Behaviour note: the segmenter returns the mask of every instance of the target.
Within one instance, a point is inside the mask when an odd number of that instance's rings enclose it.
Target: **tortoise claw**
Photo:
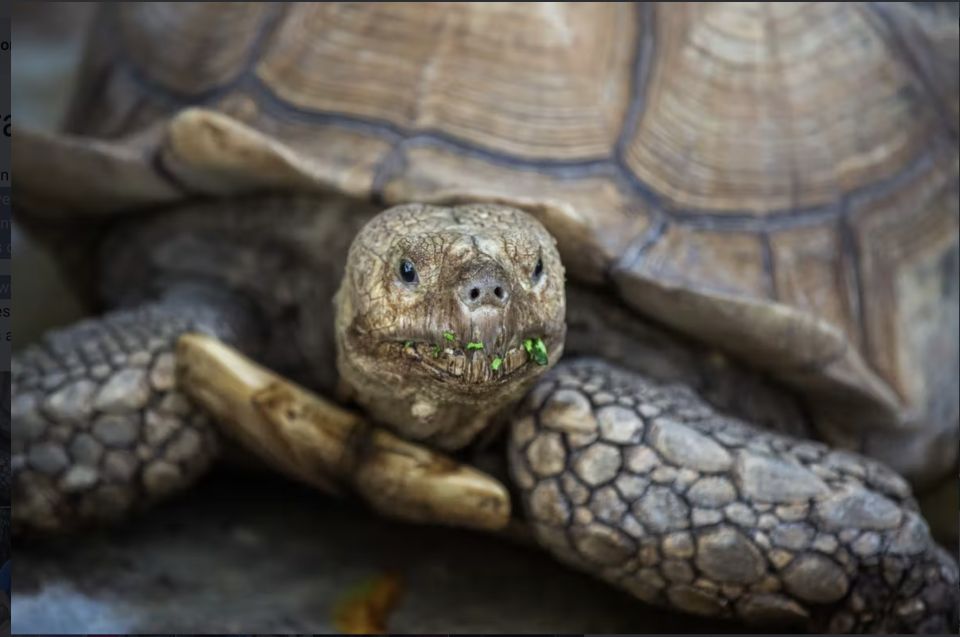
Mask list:
[[[220,341],[197,334],[182,335],[177,346],[178,380],[180,388],[215,417],[223,431],[281,472],[333,495],[357,494],[376,511],[408,521],[441,524],[487,530],[502,530],[510,519],[510,500],[506,487],[492,477],[423,446],[415,445],[371,424],[353,412],[344,409],[267,370]]]

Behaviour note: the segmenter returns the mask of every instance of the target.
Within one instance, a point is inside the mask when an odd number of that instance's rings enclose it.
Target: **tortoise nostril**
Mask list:
[[[469,282],[461,288],[460,296],[461,300],[471,308],[488,307],[503,307],[507,302],[509,294],[509,288],[499,280],[489,280],[473,281]]]
[[[458,299],[472,311],[482,308],[505,308],[509,300],[511,293],[510,282],[502,268],[497,263],[490,262],[468,264],[456,292]]]

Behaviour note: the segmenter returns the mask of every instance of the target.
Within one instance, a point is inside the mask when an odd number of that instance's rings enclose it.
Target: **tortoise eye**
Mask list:
[[[414,266],[409,260],[404,259],[400,261],[399,272],[400,277],[405,283],[412,284],[419,283],[418,275]]]
[[[543,266],[542,257],[538,259],[533,272],[532,279],[534,283],[538,282],[542,276],[543,272]]]

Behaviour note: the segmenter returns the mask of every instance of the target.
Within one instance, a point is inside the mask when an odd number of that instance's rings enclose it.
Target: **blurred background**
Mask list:
[[[537,551],[463,531],[419,527],[390,523],[349,504],[334,502],[273,475],[249,475],[220,470],[194,491],[120,528],[62,541],[17,545],[14,568],[13,633],[252,632],[325,632],[345,630],[341,617],[351,591],[370,583],[388,582],[399,587],[399,603],[386,623],[391,632],[443,633],[454,632],[743,632],[743,627],[704,622],[648,608],[621,593],[559,565]],[[13,112],[17,127],[53,129],[58,126],[73,88],[86,26],[96,6],[89,3],[19,3],[14,4]],[[56,272],[52,261],[13,227],[13,275],[16,282],[16,311],[12,318],[18,348],[34,340],[47,329],[73,322],[83,311]],[[923,499],[925,513],[936,528],[956,527],[957,481],[952,479]],[[956,533],[946,539],[956,550]]]

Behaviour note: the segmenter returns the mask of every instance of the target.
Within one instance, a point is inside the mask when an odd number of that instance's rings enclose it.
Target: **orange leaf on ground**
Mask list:
[[[390,614],[396,607],[402,592],[401,581],[398,574],[390,572],[378,575],[356,586],[347,592],[334,608],[333,622],[336,630],[345,634],[384,634],[388,632],[387,623]]]

